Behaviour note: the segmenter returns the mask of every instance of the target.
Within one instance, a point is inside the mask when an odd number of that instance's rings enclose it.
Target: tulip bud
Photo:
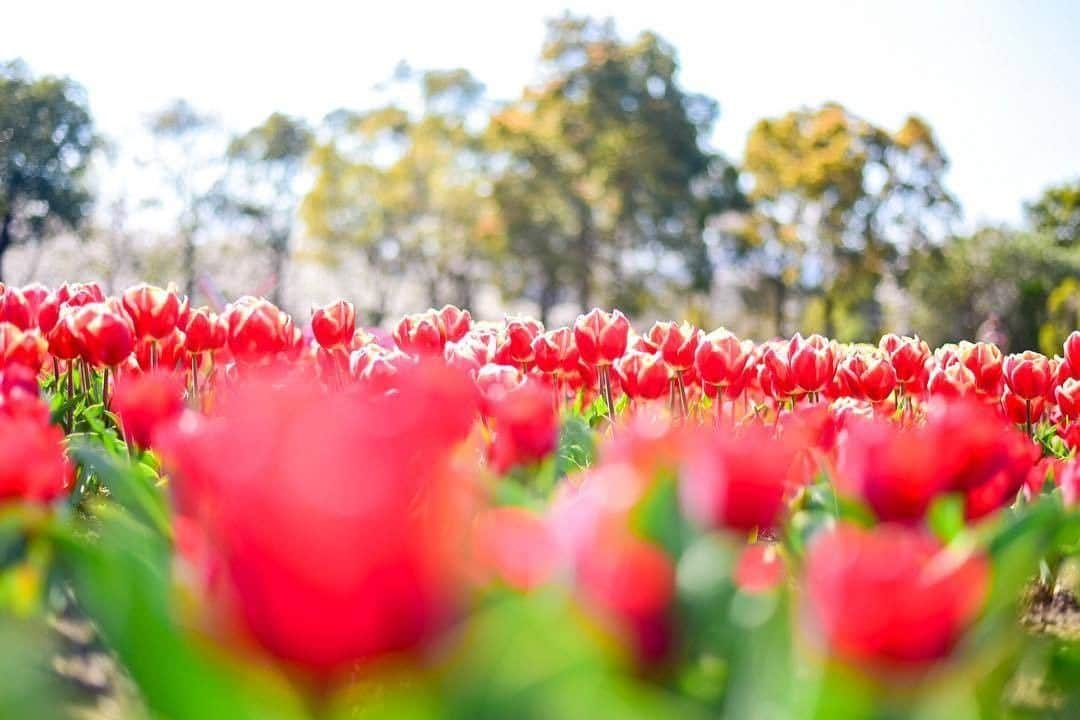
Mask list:
[[[315,338],[323,348],[330,348],[348,343],[354,335],[356,320],[355,307],[343,299],[329,305],[316,309],[313,314],[311,326]]]
[[[623,390],[629,397],[649,400],[659,398],[669,391],[670,383],[669,372],[660,354],[656,353],[651,354],[635,350],[630,350],[614,362],[613,369],[621,384]]]
[[[175,290],[159,288],[142,283],[126,290],[122,295],[123,305],[133,323],[135,332],[137,338],[164,338],[177,327],[181,310],[181,301]]]
[[[80,356],[82,352],[80,341],[73,322],[74,308],[64,308],[58,319],[47,335],[49,354],[60,360],[71,360]]]
[[[898,336],[894,334],[887,334],[880,339],[879,348],[888,356],[896,374],[899,382],[905,385],[918,381],[919,377],[923,372],[925,363],[930,354],[927,344],[917,337]]]
[[[558,376],[564,374],[576,372],[579,365],[579,354],[574,339],[573,331],[567,327],[563,327],[538,335],[533,342],[533,347],[536,366],[540,371]]]
[[[0,322],[0,370],[4,369],[11,364],[18,364],[30,369],[36,373],[44,362],[48,347],[46,342],[37,329],[22,330],[10,322]]]
[[[953,362],[945,367],[938,366],[932,371],[928,383],[928,389],[931,394],[947,397],[957,397],[975,393],[975,376],[963,363]]]
[[[838,376],[847,384],[852,396],[866,399],[872,402],[881,402],[891,394],[897,385],[896,373],[888,359],[876,353],[872,354],[855,353],[846,358],[839,366]]]
[[[468,310],[463,310],[451,305],[446,305],[436,313],[440,330],[444,343],[448,341],[458,341],[467,334],[471,327],[472,319]]]
[[[798,333],[790,341],[788,347],[788,361],[795,384],[805,392],[820,392],[832,379],[837,369],[837,351],[834,343],[819,335],[812,335],[805,339]]]
[[[72,321],[83,359],[93,365],[107,367],[116,367],[129,357],[134,349],[135,341],[134,333],[130,322],[126,316],[115,312],[104,303],[93,303],[81,307],[73,312]]]
[[[1011,354],[1004,359],[1003,368],[1005,379],[1010,389],[1017,395],[1027,400],[1046,395],[1050,385],[1052,375],[1049,360],[1041,354],[1031,351],[1026,351],[1020,354]]]
[[[1063,415],[1073,420],[1080,419],[1080,380],[1073,378],[1068,378],[1061,383],[1055,390],[1055,396],[1056,402]]]
[[[574,325],[574,338],[582,361],[591,366],[609,366],[626,351],[629,339],[630,326],[627,318],[618,309],[609,314],[599,309],[593,309],[589,313],[578,317]]]
[[[1064,356],[1065,360],[1068,364],[1074,378],[1080,379],[1080,330],[1076,330],[1071,333],[1064,342]]]
[[[442,353],[446,340],[439,317],[433,310],[428,312],[407,315],[400,320],[392,335],[398,347],[404,352],[416,355],[433,355]]]
[[[124,375],[117,382],[111,407],[120,419],[125,436],[139,447],[144,449],[150,447],[156,432],[179,418],[184,409],[184,385],[180,376],[170,372],[158,371],[134,376]]]
[[[32,326],[31,308],[26,298],[18,288],[0,286],[0,322],[7,322],[22,330],[26,330]]]
[[[495,360],[500,363],[517,366],[527,369],[535,362],[535,351],[533,347],[533,341],[544,331],[543,326],[539,321],[529,318],[506,318],[504,327],[500,332],[496,341]]]
[[[287,350],[292,344],[292,321],[287,315],[267,300],[248,296],[237,301],[226,311],[227,341],[229,349],[238,360],[244,362],[254,362],[267,359]]]
[[[805,567],[807,618],[814,622],[822,640],[839,658],[855,663],[874,663],[893,668],[898,663],[909,666],[935,661],[948,655],[962,634],[981,610],[989,585],[989,567],[982,555],[950,555],[956,551],[943,548],[923,531],[885,524],[870,531],[843,524],[816,537],[810,546]]]
[[[64,433],[62,429],[47,422],[47,414],[44,419],[36,415],[0,413],[0,502],[14,500],[42,503],[47,503],[66,494],[72,485],[74,474],[73,466],[64,453]],[[35,399],[31,403],[40,408],[40,402]]]
[[[189,310],[186,324],[184,325],[185,345],[187,351],[194,354],[213,351],[221,348],[225,345],[227,337],[227,329],[225,321],[206,307]]]
[[[702,382],[706,384],[719,386],[725,388],[739,383],[746,368],[753,361],[754,343],[749,340],[740,341],[734,334],[724,328],[720,328],[702,337],[695,353],[695,363]]]
[[[1038,396],[1029,400],[1024,399],[1007,388],[1002,394],[1001,403],[1004,414],[1014,424],[1021,425],[1038,422],[1042,417],[1045,411],[1046,401],[1043,396]]]
[[[964,341],[959,344],[957,354],[959,359],[974,375],[976,391],[983,394],[992,395],[998,395],[1002,372],[1003,355],[995,344],[982,342],[972,343]]]
[[[139,367],[144,371],[148,371],[156,369],[167,370],[184,369],[188,366],[185,345],[185,334],[175,327],[172,332],[163,338],[155,340],[151,337],[145,337],[136,341],[134,353]],[[155,351],[157,355],[156,368],[152,360],[152,356]]]
[[[677,323],[673,322],[658,322],[653,325],[645,336],[648,342],[655,347],[667,364],[674,370],[680,372],[687,370],[693,365],[696,351],[698,347],[701,335],[699,331],[687,322]]]
[[[558,445],[559,419],[554,407],[551,389],[533,378],[508,391],[489,398],[487,411],[494,436],[489,451],[489,460],[497,473],[504,473],[512,467],[539,461],[554,451]]]

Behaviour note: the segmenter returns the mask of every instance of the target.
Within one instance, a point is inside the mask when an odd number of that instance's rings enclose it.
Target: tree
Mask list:
[[[1050,235],[1058,244],[1072,246],[1080,245],[1080,179],[1048,187],[1038,200],[1026,206],[1027,219],[1036,231]]]
[[[150,116],[147,126],[155,139],[156,156],[155,160],[172,192],[177,216],[177,228],[182,248],[182,269],[184,290],[188,298],[194,299],[197,273],[197,250],[198,234],[202,230],[210,212],[221,203],[217,193],[220,186],[220,165],[223,155],[213,131],[217,129],[215,118],[200,112],[184,99],[178,99]]]
[[[975,337],[987,321],[1000,326],[1006,350],[1013,351],[1043,348],[1046,352],[1061,352],[1061,343],[1076,318],[1074,306],[1070,317],[1070,279],[1080,278],[1080,248],[1061,246],[1052,235],[1001,228],[983,228],[968,236],[955,238],[941,246],[928,248],[913,256],[908,289],[913,300],[911,326],[933,344]]]
[[[280,307],[283,301],[286,262],[290,253],[290,245],[299,198],[297,178],[311,149],[314,135],[303,120],[274,112],[261,124],[234,138],[227,148],[229,166],[221,196],[222,209],[245,225],[249,234],[268,249],[270,254],[270,271],[273,281],[271,300]]]
[[[803,109],[756,123],[747,141],[744,164],[753,208],[736,234],[743,254],[774,289],[776,332],[784,335],[784,300],[789,291],[802,289],[821,299],[825,333],[835,336],[839,319],[854,320],[839,330],[842,336],[871,335],[880,330],[881,318],[874,291],[886,273],[904,279],[910,252],[944,238],[957,207],[942,181],[948,162],[925,121],[910,116],[897,132],[889,132],[858,117],[836,103],[816,109]]]
[[[471,122],[478,109],[484,88],[466,70],[414,71],[403,65],[392,80],[397,101],[363,113],[339,111],[327,118],[327,139],[317,144],[312,154],[313,186],[302,202],[301,213],[306,232],[333,258],[350,251],[361,253],[368,269],[376,322],[387,312],[387,303],[407,274],[419,283],[433,307],[449,301],[469,306],[487,253],[483,244],[490,215],[484,188],[487,159],[481,141]],[[415,90],[415,102],[407,103],[407,90]]]
[[[488,134],[501,168],[493,187],[507,253],[497,276],[505,294],[523,294],[537,302],[544,318],[555,303],[572,298],[583,309],[598,301],[636,312],[656,302],[709,290],[714,268],[702,233],[708,217],[737,203],[736,174],[723,159],[703,147],[717,116],[717,104],[704,96],[687,93],[678,84],[678,61],[672,47],[649,31],[628,42],[619,37],[612,22],[567,16],[551,21],[541,55],[542,81],[494,116]]]
[[[77,228],[91,210],[92,198],[84,179],[97,141],[83,89],[67,78],[47,76],[33,78],[22,63],[12,62],[0,65],[0,279],[3,278],[3,256],[14,244],[31,241],[40,242],[59,227]]]

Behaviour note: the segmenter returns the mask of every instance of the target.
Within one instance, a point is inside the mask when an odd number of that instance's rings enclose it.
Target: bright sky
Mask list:
[[[684,87],[716,97],[722,108],[714,144],[736,159],[755,119],[834,99],[873,122],[895,129],[906,114],[919,113],[931,123],[953,163],[948,182],[963,204],[967,222],[1019,220],[1022,204],[1050,183],[1080,176],[1080,3],[1070,0],[950,2],[841,2],[837,0],[774,2],[596,0],[572,3],[575,13],[614,17],[624,36],[650,27],[671,42],[680,54]],[[419,68],[465,66],[486,83],[495,98],[513,98],[533,76],[545,19],[568,7],[559,2],[421,2],[398,0],[377,3],[312,0],[302,2],[190,1],[174,3],[67,0],[14,0],[4,10],[0,58],[21,57],[37,72],[68,74],[86,86],[100,128],[121,143],[140,129],[146,114],[178,96],[218,115],[229,128],[242,129],[278,109],[317,120],[334,107],[364,107],[373,85],[386,77],[400,58]]]

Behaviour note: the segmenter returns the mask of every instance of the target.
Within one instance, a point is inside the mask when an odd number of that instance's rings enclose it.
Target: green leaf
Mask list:
[[[69,439],[69,454],[85,469],[101,479],[115,501],[129,510],[134,516],[165,537],[171,536],[167,497],[157,483],[157,475],[147,465],[125,465],[110,455],[98,444],[84,436],[72,435]]]
[[[948,544],[965,529],[964,496],[957,494],[949,494],[937,498],[931,505],[928,511],[927,520],[929,527],[942,542]]]
[[[562,423],[556,456],[555,473],[557,478],[565,477],[568,473],[587,468],[593,463],[595,455],[595,440],[589,424],[579,416],[569,416]]]

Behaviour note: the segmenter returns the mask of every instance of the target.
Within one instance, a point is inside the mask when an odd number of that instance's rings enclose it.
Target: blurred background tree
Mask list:
[[[281,305],[284,301],[286,271],[299,201],[298,178],[313,144],[313,133],[302,119],[275,112],[262,123],[233,138],[226,149],[228,167],[217,196],[222,212],[240,224],[243,232],[251,239],[255,248],[269,252],[268,270],[270,287],[268,294],[273,303]]]
[[[296,313],[296,303],[343,294],[377,324],[423,304],[457,303],[485,315],[521,311],[560,321],[594,305],[618,306],[644,323],[657,316],[688,317],[705,326],[725,323],[758,337],[819,330],[841,339],[873,339],[880,331],[918,331],[934,344],[981,334],[1010,348],[1054,350],[1080,319],[1080,181],[1058,182],[1025,206],[1026,219],[1016,227],[971,225],[956,233],[959,207],[946,186],[948,158],[927,121],[911,115],[896,130],[882,127],[837,103],[796,109],[753,125],[738,165],[710,147],[718,119],[718,102],[682,87],[677,50],[651,31],[624,38],[611,21],[568,14],[548,22],[534,81],[506,101],[489,97],[483,84],[464,68],[416,70],[403,62],[365,105],[333,111],[317,124],[276,111],[250,130],[229,131],[185,100],[176,100],[149,118],[146,138],[127,138],[101,153],[84,93],[71,80],[32,76],[22,64],[0,65],[0,270],[7,250],[30,241],[54,239],[8,253],[8,265],[53,283],[90,274],[114,286],[142,276],[160,284],[177,279],[194,302],[199,291],[212,303],[239,293],[265,294]],[[125,149],[148,141],[144,177],[119,188],[87,180],[122,175]]]
[[[753,208],[735,233],[740,256],[771,290],[774,333],[787,335],[786,304],[795,289],[817,299],[822,331],[829,335],[848,339],[877,336],[883,323],[876,291],[884,276],[904,277],[911,252],[943,239],[958,208],[942,182],[948,162],[926,122],[912,116],[894,133],[863,120],[836,103],[816,109],[795,110],[779,118],[759,121],[747,140],[744,163]]]
[[[638,313],[655,306],[671,308],[685,303],[689,294],[708,292],[714,269],[702,234],[708,217],[739,204],[733,166],[705,146],[718,112],[714,100],[684,91],[679,84],[676,51],[649,31],[628,42],[619,38],[612,22],[567,15],[550,23],[541,55],[541,81],[493,116],[488,138],[500,161],[493,191],[507,248],[496,277],[505,295],[524,295],[536,302],[544,319],[556,303],[571,298],[581,310],[598,303]]]
[[[483,86],[465,70],[416,71],[402,64],[388,85],[398,100],[368,111],[339,110],[327,118],[324,137],[312,154],[313,184],[300,209],[308,234],[317,242],[323,261],[338,262],[343,254],[361,253],[369,272],[372,320],[379,323],[386,314],[387,302],[408,279],[422,286],[427,302],[435,307],[447,302],[471,306],[477,284],[488,275],[489,248],[484,243],[492,223],[486,151],[473,117],[480,112]]]
[[[198,274],[197,249],[199,235],[221,204],[219,194],[222,169],[225,158],[218,134],[221,127],[211,115],[202,113],[185,100],[177,99],[148,117],[147,126],[155,141],[153,158],[149,161],[160,174],[170,195],[159,199],[160,203],[176,214],[175,224],[181,251],[180,272],[184,293],[193,300],[196,296],[196,282]]]
[[[92,210],[92,197],[85,180],[96,143],[93,124],[82,88],[67,78],[49,76],[33,77],[23,62],[0,63],[0,280],[4,279],[3,255],[16,243],[40,243],[64,227],[76,229]]]

